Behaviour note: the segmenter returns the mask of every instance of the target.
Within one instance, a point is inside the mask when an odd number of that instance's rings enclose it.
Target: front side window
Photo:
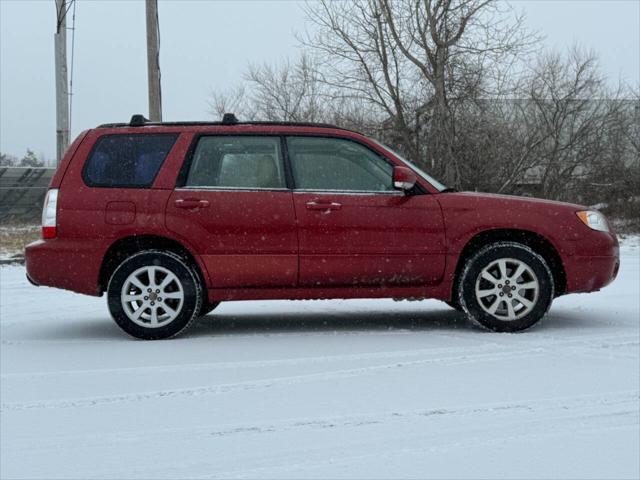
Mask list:
[[[83,174],[85,182],[88,186],[107,187],[122,187],[126,188],[135,187],[142,188],[151,186],[162,164],[166,158],[177,138],[178,134],[118,134],[116,135],[107,135],[99,138],[86,163]]]
[[[199,140],[195,150],[188,175],[185,183],[185,187],[208,187],[250,189],[276,189],[285,188],[285,176],[281,161],[280,142],[279,137],[241,136],[203,136]]]
[[[326,191],[383,192],[394,191],[392,182],[393,168],[386,160],[368,148],[358,143],[345,139],[317,137],[288,137],[287,142],[289,156],[297,189],[317,191]]]

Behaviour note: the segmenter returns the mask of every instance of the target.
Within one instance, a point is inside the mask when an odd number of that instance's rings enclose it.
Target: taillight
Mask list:
[[[58,189],[50,189],[47,193],[44,203],[42,217],[42,235],[43,239],[51,239],[57,237],[57,209]]]

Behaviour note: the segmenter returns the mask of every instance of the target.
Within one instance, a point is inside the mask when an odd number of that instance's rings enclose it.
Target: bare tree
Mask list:
[[[571,180],[585,174],[603,158],[613,145],[607,138],[614,136],[620,125],[622,103],[620,91],[610,91],[606,86],[605,78],[600,74],[595,54],[574,48],[564,57],[557,53],[547,53],[540,57],[527,81],[526,102],[523,113],[529,125],[529,134],[538,138],[534,151],[541,165],[541,194],[547,198],[562,198],[569,194],[568,187],[576,183]]]
[[[307,4],[307,13],[314,28],[314,34],[301,38],[302,44],[315,53],[319,70],[323,73],[318,78],[327,88],[326,94],[338,105],[358,106],[367,110],[367,117],[379,124],[385,124],[385,131],[391,135],[385,139],[392,142],[414,158],[420,157],[416,140],[419,136],[419,123],[415,114],[428,96],[427,85],[393,42],[379,2],[373,0],[351,1],[336,1],[322,0]]]
[[[293,65],[288,59],[282,64],[274,66],[267,64],[251,65],[245,79],[251,87],[254,102],[259,116],[267,120],[296,121],[320,121],[323,117],[321,94],[321,85],[316,78],[316,71],[312,61],[308,55],[302,54]]]
[[[633,109],[629,112],[631,124],[631,128],[628,129],[626,137],[631,147],[633,153],[632,156],[636,163],[640,163],[640,82],[633,87],[628,88],[628,97],[630,98]]]
[[[213,91],[210,96],[209,103],[209,112],[214,118],[221,119],[225,113],[234,113],[238,116],[246,120],[254,120],[256,117],[256,108],[253,104],[247,93],[247,88],[243,83],[230,90],[222,91]]]
[[[316,79],[316,70],[309,56],[303,54],[293,63],[288,59],[279,64],[250,65],[244,77],[244,83],[233,90],[225,92],[212,93],[210,101],[210,112],[216,117],[225,112],[234,112],[247,120],[286,121],[322,121],[327,113],[323,110],[322,89],[323,85]]]
[[[620,221],[619,227],[628,231],[640,232],[640,156],[638,148],[640,141],[640,101],[637,90],[625,89],[616,91],[618,97],[610,100],[606,123],[596,133],[602,145],[597,156],[585,159],[587,170],[584,175],[576,179],[575,195],[584,203],[598,203],[613,217]]]
[[[347,2],[322,0],[308,4],[307,11],[318,33],[303,40],[306,46],[315,50],[329,68],[324,80],[331,85],[375,104],[390,118],[403,140],[405,148],[413,151],[418,162],[429,166],[451,184],[461,185],[460,167],[456,151],[455,103],[477,97],[497,84],[501,76],[496,74],[492,80],[485,73],[490,65],[512,65],[512,58],[538,40],[522,28],[522,19],[494,0],[360,0]],[[427,155],[422,157],[415,147],[421,145],[421,133],[427,127],[429,131]]]

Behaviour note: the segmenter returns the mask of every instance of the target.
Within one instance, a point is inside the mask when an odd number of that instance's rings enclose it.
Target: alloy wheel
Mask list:
[[[121,293],[121,302],[125,313],[131,321],[145,328],[158,328],[170,324],[179,314],[184,302],[184,289],[178,277],[168,269],[160,266],[146,266],[136,270],[128,276],[123,285]]]
[[[521,260],[510,258],[501,258],[490,263],[479,273],[475,286],[475,294],[478,303],[484,311],[500,320],[512,321],[520,319],[532,311],[537,302],[540,288],[539,280],[531,267]]]

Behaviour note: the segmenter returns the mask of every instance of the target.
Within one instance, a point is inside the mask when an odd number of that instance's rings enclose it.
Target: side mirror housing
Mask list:
[[[410,169],[406,167],[400,166],[395,166],[393,170],[393,184],[394,188],[406,192],[410,190],[415,186],[417,179],[416,174]]]

